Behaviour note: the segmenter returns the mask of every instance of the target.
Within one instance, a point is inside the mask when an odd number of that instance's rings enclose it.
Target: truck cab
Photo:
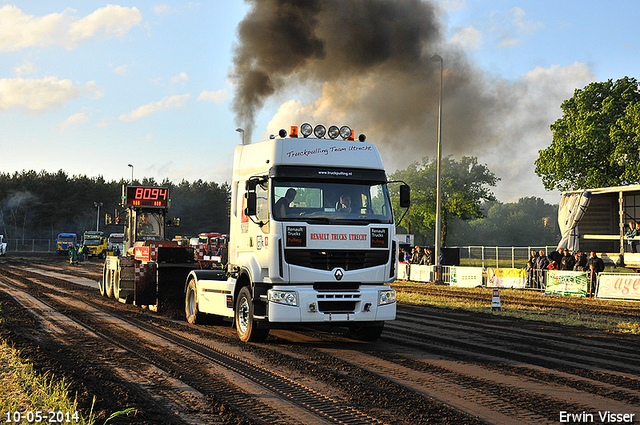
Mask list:
[[[93,256],[103,259],[106,257],[107,249],[107,239],[103,231],[85,231],[83,237],[83,245],[84,245],[89,257]]]
[[[76,233],[60,233],[56,239],[56,250],[57,254],[61,255],[63,254],[67,254],[70,247],[75,246],[78,242]]]
[[[192,297],[199,312],[234,317],[239,339],[248,341],[265,339],[270,328],[291,326],[295,324],[348,327],[352,336],[357,339],[374,340],[380,336],[385,321],[394,319],[396,311],[395,291],[388,286],[397,276],[398,241],[395,235],[395,223],[387,184],[388,180],[378,150],[362,136],[356,141],[351,130],[347,128],[340,132],[342,140],[336,140],[339,128],[331,126],[328,133],[319,126],[312,130],[317,137],[310,137],[311,125],[303,124],[299,138],[297,126],[266,141],[236,147],[234,156],[230,219],[229,256],[227,267],[228,281],[224,286],[192,271],[192,277],[198,292]],[[403,186],[401,204],[408,207],[408,186]],[[215,299],[219,293],[226,294],[226,298]],[[187,302],[187,319],[191,318]]]
[[[110,251],[113,255],[117,256],[124,252],[124,233],[111,233],[108,238],[107,243],[109,253]]]

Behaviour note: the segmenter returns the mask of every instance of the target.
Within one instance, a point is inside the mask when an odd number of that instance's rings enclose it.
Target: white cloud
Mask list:
[[[172,10],[170,6],[165,4],[158,4],[153,7],[153,10],[155,14],[159,16],[164,15],[171,13]]]
[[[143,105],[127,114],[122,114],[118,119],[124,122],[131,122],[145,117],[157,112],[184,107],[185,102],[191,97],[191,94],[182,95],[168,96],[157,102],[153,102]]]
[[[83,110],[83,112],[79,112],[70,116],[66,120],[59,124],[53,127],[58,130],[63,131],[70,128],[76,128],[80,123],[88,122],[91,118],[90,119],[91,114],[87,115]]]
[[[514,7],[508,12],[507,18],[511,18],[511,22],[522,31],[529,33],[533,32],[539,28],[543,28],[544,24],[541,22],[536,22],[529,20],[524,20],[526,14],[523,9],[518,7]]]
[[[130,64],[120,65],[122,66],[116,67],[113,71],[114,73],[122,75],[127,75],[129,72],[129,68],[133,66],[135,63],[135,61]]]
[[[455,45],[465,50],[477,50],[482,42],[482,33],[477,29],[473,26],[468,26],[470,27],[462,28],[455,33],[450,40],[450,44]]]
[[[198,95],[197,101],[211,101],[215,103],[220,104],[224,102],[228,98],[228,94],[226,90],[210,91],[204,90]]]
[[[175,76],[170,79],[171,83],[173,84],[177,83],[181,81],[188,81],[189,77],[188,76],[185,72],[182,72]]]
[[[540,28],[544,28],[544,24],[541,22],[537,22],[530,20],[525,20],[526,12],[522,9],[518,7],[513,7],[506,15],[502,26],[492,29],[500,31],[500,47],[510,47],[519,44],[522,40],[521,36],[528,36],[532,34]]]
[[[36,71],[33,63],[26,60],[24,60],[22,65],[17,66],[13,68],[13,72],[15,76],[20,77],[27,75],[30,75],[36,73]]]
[[[34,111],[41,111],[47,109],[58,109],[64,106],[67,101],[84,96],[92,98],[98,98],[103,96],[103,89],[93,81],[88,82],[82,87],[74,86],[71,80],[60,80],[56,77],[51,76],[41,79],[25,79],[21,78],[7,79],[0,79],[0,110],[7,110],[13,108],[25,108]]]
[[[45,47],[53,45],[60,45],[68,49],[76,48],[81,43],[96,37],[110,38],[114,36],[123,36],[132,28],[142,22],[142,15],[136,7],[131,8],[114,5],[107,5],[82,18],[69,15],[75,11],[69,8],[60,13],[54,13],[42,16],[27,15],[15,5],[5,5],[0,10],[0,51],[15,51],[30,47],[38,46]]]

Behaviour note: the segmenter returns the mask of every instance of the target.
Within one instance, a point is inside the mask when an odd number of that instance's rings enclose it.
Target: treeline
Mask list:
[[[55,238],[60,232],[71,232],[80,235],[87,230],[96,230],[96,224],[104,233],[122,232],[123,227],[114,225],[105,226],[105,214],[114,214],[115,210],[121,211],[120,203],[122,185],[129,181],[105,181],[102,177],[70,176],[61,170],[56,173],[28,171],[17,172],[13,174],[0,173],[0,233],[11,239]],[[180,227],[169,229],[169,236],[181,235],[194,236],[201,232],[216,232],[229,233],[229,209],[230,187],[227,183],[221,184],[199,180],[191,183],[184,180],[176,185],[167,180],[159,183],[153,179],[146,178],[141,181],[134,181],[133,185],[148,185],[168,187],[170,191],[171,204],[168,217],[180,217]],[[100,205],[100,214],[96,205]]]
[[[560,238],[560,232],[557,222],[558,206],[549,204],[542,199],[534,197],[520,198],[516,203],[502,203],[498,201],[485,202],[482,206],[483,217],[468,221],[456,220],[451,224],[449,240],[449,245],[496,246],[535,246],[556,245]]]
[[[55,238],[60,232],[82,233],[87,230],[96,230],[96,223],[106,233],[121,232],[123,227],[114,225],[106,226],[104,218],[107,213],[113,215],[116,209],[120,210],[121,188],[127,181],[105,181],[102,177],[68,176],[63,170],[56,173],[24,171],[13,175],[0,173],[0,233],[9,239]],[[554,245],[558,240],[557,205],[546,204],[542,199],[533,197],[519,199],[517,203],[502,203],[494,199],[481,201],[482,197],[466,196],[478,203],[474,215],[444,214],[448,236],[445,245],[526,246]],[[141,181],[133,181],[137,185],[163,186],[170,188],[171,206],[168,217],[180,217],[180,227],[168,229],[169,236],[194,236],[201,232],[214,232],[229,233],[229,213],[230,185],[199,181],[191,182],[183,181],[176,185],[166,180],[159,183],[146,178]],[[420,193],[436,192],[420,186],[432,184],[432,178],[413,179],[409,177],[404,179],[412,184],[412,208],[403,223],[410,219],[412,225],[408,229],[399,227],[399,233],[415,233],[417,245],[433,245],[434,235],[430,209],[436,201]],[[462,199],[463,190],[448,186],[443,199],[444,210],[453,212],[451,199]],[[95,203],[102,203],[99,216]],[[404,212],[397,207],[397,218]],[[392,190],[392,198],[398,197]],[[459,178],[450,180],[463,181]]]

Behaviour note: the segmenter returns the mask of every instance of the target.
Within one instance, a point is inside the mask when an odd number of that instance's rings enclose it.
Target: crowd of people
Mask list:
[[[544,250],[532,250],[530,258],[525,268],[527,273],[527,285],[530,287],[539,288],[543,287],[544,270],[563,270],[587,272],[589,277],[588,293],[592,294],[595,288],[597,274],[603,272],[605,268],[604,262],[593,250],[588,257],[585,253],[578,251],[571,253],[563,248],[558,249],[546,255]]]
[[[405,248],[400,248],[400,256],[399,261],[405,263],[409,264],[424,265],[435,265],[433,250],[429,247],[423,248],[419,246],[415,246],[411,249],[411,253],[405,250]]]

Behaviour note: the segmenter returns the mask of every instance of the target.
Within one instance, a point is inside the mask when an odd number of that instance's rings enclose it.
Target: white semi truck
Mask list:
[[[271,328],[316,325],[347,326],[352,337],[363,340],[376,340],[382,333],[384,322],[396,318],[395,290],[388,285],[397,277],[398,246],[387,178],[378,149],[361,135],[358,140],[353,140],[353,132],[346,125],[342,129],[304,124],[300,128],[292,127],[289,135],[285,130],[265,141],[237,146],[234,154],[230,217],[229,257],[226,270],[193,270],[188,276],[185,289],[185,306],[187,321],[197,323],[211,319],[232,318],[241,341],[260,341],[266,338]],[[409,207],[409,187],[402,183],[400,187],[400,207]]]

